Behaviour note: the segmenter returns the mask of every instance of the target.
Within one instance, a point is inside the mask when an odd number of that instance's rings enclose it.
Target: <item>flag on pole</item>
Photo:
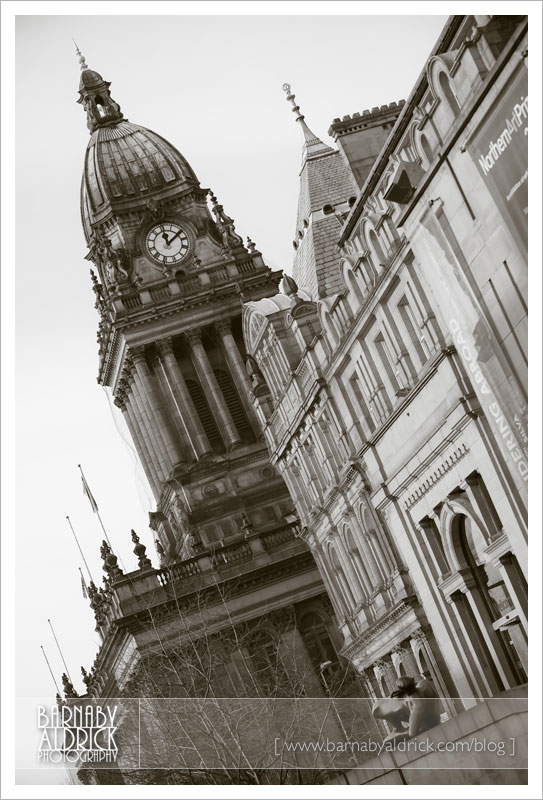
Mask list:
[[[98,513],[98,507],[90,489],[80,465],[79,466],[81,473],[82,482],[84,494],[88,497],[91,507],[91,508],[94,513]]]

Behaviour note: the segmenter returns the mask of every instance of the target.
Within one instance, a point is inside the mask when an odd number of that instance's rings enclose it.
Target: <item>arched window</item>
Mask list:
[[[441,71],[439,75],[439,86],[442,96],[446,101],[450,109],[455,116],[459,113],[460,107],[452,88],[449,78],[445,72]]]
[[[392,691],[389,687],[388,683],[383,674],[378,681],[379,688],[381,692],[381,696],[385,698],[390,697]]]
[[[514,604],[504,581],[492,563],[483,559],[478,552],[480,544],[486,544],[483,535],[471,518],[463,514],[458,514],[453,521],[451,530],[453,547],[461,569],[469,569],[472,581],[468,596],[472,608],[478,608],[477,621],[469,627],[473,644],[487,654],[486,659],[494,675],[498,690],[504,689],[501,675],[505,675],[508,682],[519,684],[526,682],[527,678],[523,665],[525,639],[521,624],[512,617],[515,612]],[[475,621],[474,613],[468,608],[468,612]],[[496,668],[496,659],[501,667],[500,672]],[[458,604],[463,598],[455,599]]]
[[[350,612],[356,603],[352,590],[347,580],[337,553],[334,547],[330,545],[328,553],[331,564],[342,594],[343,596],[343,602],[346,613]]]
[[[364,597],[367,598],[369,594],[371,594],[373,590],[372,582],[369,575],[352,532],[348,527],[345,532],[345,537],[348,553],[353,562],[354,567],[360,582],[360,588]]]
[[[376,267],[380,266],[382,267],[386,266],[386,256],[381,245],[378,237],[376,233],[373,229],[369,229],[368,242],[376,260]]]
[[[105,107],[104,102],[101,96],[96,96],[95,99],[95,105],[99,115],[101,117],[105,116]]]
[[[419,145],[422,150],[424,157],[426,161],[426,167],[431,163],[433,159],[433,155],[431,147],[429,143],[428,139],[425,134],[421,134],[419,140]]]

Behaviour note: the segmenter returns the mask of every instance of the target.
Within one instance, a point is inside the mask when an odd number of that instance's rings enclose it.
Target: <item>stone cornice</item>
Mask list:
[[[350,659],[355,656],[358,650],[376,639],[381,638],[384,630],[390,626],[404,615],[413,612],[415,606],[419,606],[417,599],[414,595],[401,601],[391,610],[378,619],[374,624],[341,650],[341,654]],[[405,632],[402,632],[402,639],[405,639]]]

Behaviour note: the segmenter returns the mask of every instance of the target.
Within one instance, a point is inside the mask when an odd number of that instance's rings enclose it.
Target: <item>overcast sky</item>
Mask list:
[[[281,86],[289,81],[309,125],[327,144],[329,123],[337,117],[407,97],[445,21],[447,16],[213,16],[18,16],[16,30],[16,214],[17,572],[17,696],[22,697],[54,697],[54,687],[39,647],[43,643],[59,683],[63,667],[46,619],[51,618],[77,689],[82,691],[80,664],[89,670],[99,645],[93,615],[81,591],[78,566],[84,567],[65,518],[69,513],[96,582],[101,582],[100,527],[82,491],[77,464],[82,463],[112,542],[127,571],[136,568],[129,529],[136,528],[156,565],[152,535],[146,526],[152,498],[116,409],[97,382],[97,322],[79,210],[79,191],[84,154],[89,135],[82,105],[77,105],[79,73],[72,37],[76,40],[91,67],[111,83],[111,93],[128,119],[157,131],[184,153],[204,186],[211,187],[243,236],[251,235],[270,267],[291,269],[302,139]]]

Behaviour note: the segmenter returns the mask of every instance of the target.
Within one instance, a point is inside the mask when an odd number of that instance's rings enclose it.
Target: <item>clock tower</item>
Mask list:
[[[275,648],[299,653],[312,676],[306,686],[320,689],[319,663],[333,663],[341,643],[325,589],[312,556],[300,533],[297,517],[285,483],[270,462],[253,399],[258,394],[260,412],[270,391],[254,361],[246,358],[241,325],[242,303],[276,294],[281,273],[270,271],[252,240],[244,241],[212,191],[202,188],[191,166],[175,147],[153,131],[127,120],[110,93],[110,85],[81,56],[80,102],[85,108],[90,135],[85,155],[81,194],[81,214],[99,320],[99,383],[111,392],[127,426],[157,504],[150,515],[159,564],[154,568],[133,531],[138,570],[123,574],[106,542],[102,548],[107,576],[105,591],[91,586],[91,603],[103,643],[87,682],[89,695],[117,697],[139,691],[133,677],[147,658],[163,659],[170,648],[181,647],[186,630],[209,637],[208,624],[226,626],[220,652],[226,668],[213,664],[213,676],[228,675],[227,697],[241,690],[239,659],[252,671],[262,647],[239,649],[239,624],[248,632],[275,631]],[[153,690],[146,674],[147,693],[190,693],[191,688],[157,686],[166,672],[159,666],[152,672]]]
[[[223,546],[240,535],[244,518],[255,526],[281,522],[293,507],[284,484],[270,464],[250,397],[253,388],[247,370],[241,327],[241,302],[274,294],[281,274],[270,271],[252,241],[243,242],[215,195],[202,187],[186,159],[168,142],[153,131],[128,121],[110,94],[110,84],[88,67],[81,55],[80,103],[84,106],[91,135],[86,151],[81,193],[82,222],[93,268],[91,272],[99,315],[99,384],[110,388],[126,422],[157,503],[150,519],[165,563],[193,554],[200,548]]]

